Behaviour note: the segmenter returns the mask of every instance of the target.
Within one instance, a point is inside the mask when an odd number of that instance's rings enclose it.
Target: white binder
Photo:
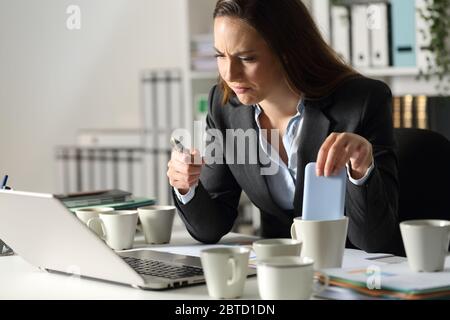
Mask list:
[[[386,3],[375,3],[368,6],[367,10],[368,24],[370,35],[370,65],[374,67],[385,67],[389,66],[389,59],[388,16],[388,11]]]
[[[344,61],[349,63],[351,62],[350,43],[350,22],[349,11],[347,7],[341,6],[331,6],[332,40],[332,46],[337,53],[341,56]]]
[[[367,5],[354,5],[351,7],[352,23],[351,33],[352,35],[352,62],[355,67],[369,67],[370,63],[369,50],[369,30],[367,26]]]
[[[328,43],[330,43],[330,0],[312,0],[311,5],[312,15],[324,39]]]

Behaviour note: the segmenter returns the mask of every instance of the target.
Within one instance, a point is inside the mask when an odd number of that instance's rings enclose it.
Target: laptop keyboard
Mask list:
[[[176,279],[194,276],[198,276],[203,275],[202,268],[198,267],[188,266],[180,266],[176,265],[155,260],[140,259],[136,258],[128,257],[122,257],[123,260],[128,264],[136,271],[140,274],[159,277],[167,278],[172,279]]]

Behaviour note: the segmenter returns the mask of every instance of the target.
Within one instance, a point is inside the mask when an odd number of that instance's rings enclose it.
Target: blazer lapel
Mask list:
[[[325,140],[329,133],[330,121],[322,111],[330,102],[328,98],[317,100],[318,101],[305,100],[305,105],[303,123],[299,144],[298,155],[298,163],[297,170],[296,187],[294,199],[294,216],[301,216],[302,214],[303,193],[304,185],[304,170],[306,165],[310,162],[316,162],[318,152],[322,144]]]
[[[274,201],[269,191],[265,177],[261,173],[262,166],[259,157],[259,150],[260,146],[258,142],[257,147],[258,152],[256,164],[232,165],[231,166],[238,175],[246,175],[239,182],[250,199],[252,199],[259,208],[268,213],[273,214],[282,219],[286,218],[286,222],[291,223],[293,217],[288,217],[284,212]],[[255,131],[258,135],[258,128],[254,118],[254,108],[251,106],[241,106],[236,108],[236,110],[230,114],[230,123],[232,123],[234,128],[240,128],[246,131],[250,129]]]

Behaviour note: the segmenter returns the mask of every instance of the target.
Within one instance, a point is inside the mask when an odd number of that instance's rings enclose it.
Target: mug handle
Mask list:
[[[295,223],[296,222],[292,223],[290,230],[291,236],[292,239],[297,240],[298,240],[296,235],[295,228]]]
[[[450,244],[450,226],[449,226],[448,230],[449,229],[448,231],[449,241]],[[450,257],[450,251],[448,251],[447,251],[447,255],[445,256]],[[449,250],[450,247],[449,247],[446,249]]]
[[[90,218],[87,222],[87,226],[91,229],[92,229],[92,223],[96,222],[100,223],[100,224],[102,231],[102,235],[99,237],[103,240],[106,240],[107,235],[106,234],[106,230],[103,221],[98,217],[92,217],[94,218]]]
[[[239,246],[243,248],[249,249],[251,255],[252,252],[256,253],[255,252],[255,251],[253,247],[253,245],[241,245],[243,246]]]
[[[314,274],[314,280],[316,280],[314,285],[313,288],[313,294],[315,295],[320,293],[324,291],[329,285],[329,276],[326,274],[322,272],[316,271]],[[320,283],[322,280],[323,284]]]
[[[238,282],[240,277],[239,273],[237,269],[237,265],[236,260],[233,256],[228,259],[228,263],[231,265],[232,275],[231,279],[228,279],[227,281],[227,285],[229,286],[233,285]]]

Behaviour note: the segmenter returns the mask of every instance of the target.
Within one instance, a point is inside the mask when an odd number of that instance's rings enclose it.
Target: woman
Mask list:
[[[210,91],[207,128],[218,130],[225,139],[224,144],[212,139],[223,156],[223,161],[192,163],[185,154],[173,151],[167,173],[181,217],[193,237],[205,243],[214,243],[231,230],[237,215],[237,208],[242,189],[261,212],[261,237],[290,237],[290,226],[294,217],[301,215],[303,192],[303,176],[305,164],[317,161],[317,175],[330,176],[346,168],[348,177],[345,214],[349,217],[348,241],[364,251],[390,251],[391,242],[397,235],[398,178],[391,116],[391,92],[384,83],[363,77],[340,60],[332,49],[325,43],[307,10],[300,0],[219,0],[214,11],[214,37],[220,80]],[[235,148],[227,141],[234,138],[226,135],[229,129],[253,130],[257,133],[258,163],[251,163],[247,155],[243,164],[236,161]],[[276,165],[275,173],[260,175],[265,164]],[[270,143],[270,148],[264,146],[265,141]]]

